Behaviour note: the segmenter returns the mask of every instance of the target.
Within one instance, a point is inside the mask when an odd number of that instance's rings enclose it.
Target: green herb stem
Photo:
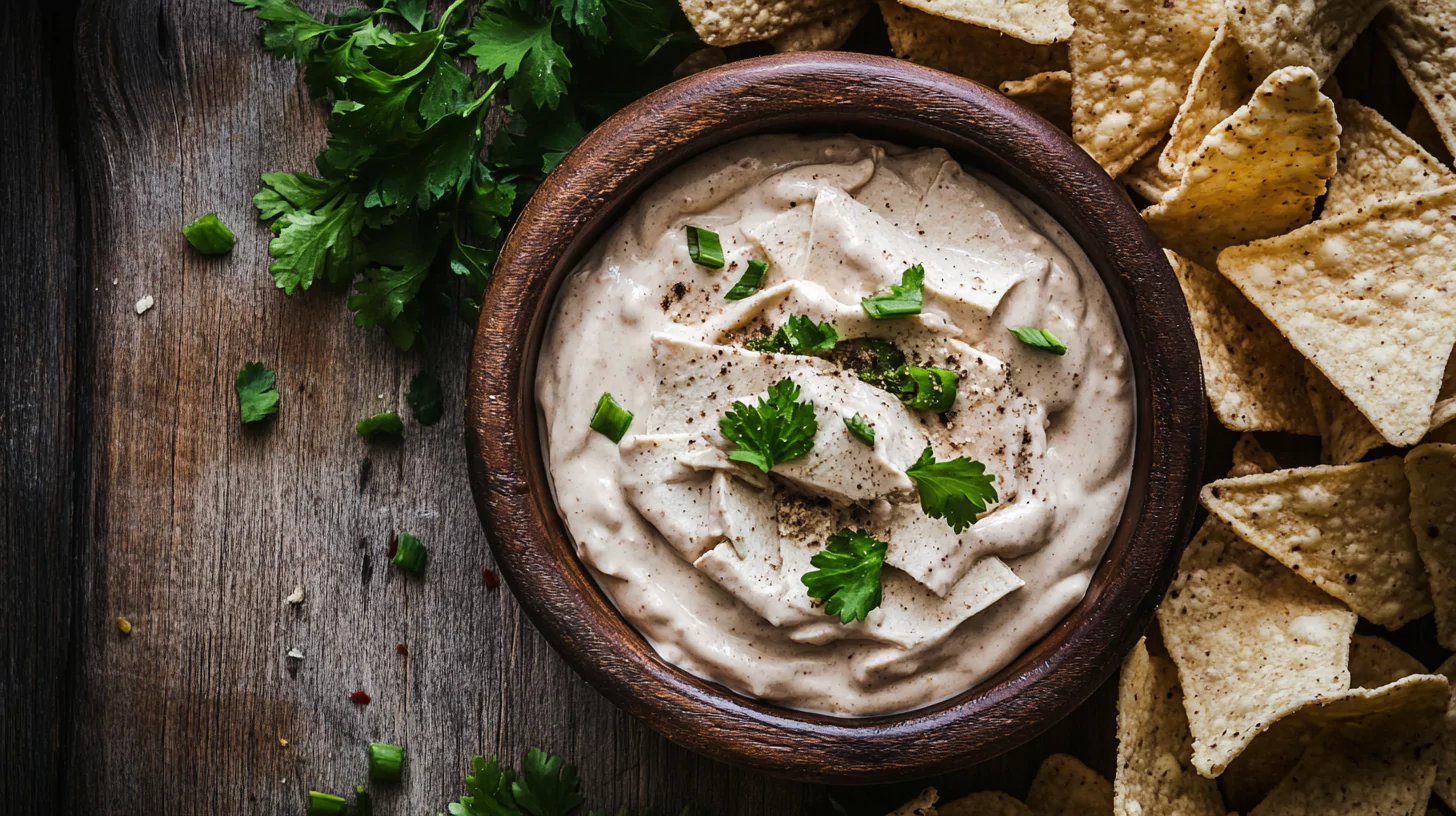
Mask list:
[[[309,791],[309,807],[307,812],[308,816],[338,816],[345,812],[346,801],[341,797],[316,791]]]
[[[615,443],[620,443],[634,419],[634,414],[618,405],[610,393],[604,392],[600,397],[590,421],[591,429],[605,436]]]
[[[1065,355],[1068,349],[1050,330],[1031,327],[1021,327],[1008,329],[1021,343],[1027,346],[1047,351],[1057,355]]]
[[[216,213],[207,213],[181,229],[186,239],[200,254],[211,256],[226,254],[232,250],[236,241],[234,233],[219,219]]]
[[[401,532],[396,539],[396,551],[391,560],[393,564],[407,571],[418,574],[424,569],[428,554],[426,546],[416,537],[406,532]],[[371,749],[371,770],[373,766],[373,755]]]
[[[735,301],[745,299],[753,295],[761,289],[768,266],[766,262],[759,260],[750,260],[742,276],[728,292],[725,296],[726,300]]]
[[[404,760],[404,749],[398,745],[371,742],[368,746],[368,761],[369,775],[371,779],[383,781],[396,781],[401,778]],[[404,552],[403,539],[409,534],[402,534],[400,550],[396,555],[395,563],[399,563],[399,554]],[[423,546],[416,541],[419,551],[423,553]],[[413,571],[418,571],[413,567],[405,567]]]
[[[686,231],[688,252],[693,262],[699,265],[715,269],[723,268],[725,261],[719,235],[715,232],[694,226],[687,226]]]

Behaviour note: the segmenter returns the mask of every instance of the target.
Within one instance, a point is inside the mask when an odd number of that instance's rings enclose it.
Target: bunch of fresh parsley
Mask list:
[[[292,0],[231,0],[259,15],[263,46],[275,56],[297,61],[313,94],[330,106],[328,143],[315,162],[317,172],[266,173],[254,203],[276,233],[269,246],[275,283],[290,294],[322,280],[354,291],[347,301],[358,326],[381,326],[401,349],[412,347],[428,314],[452,310],[473,320],[504,234],[521,204],[585,132],[624,105],[670,79],[673,68],[699,44],[674,0],[485,0],[474,13],[460,0],[432,16],[428,0],[372,0],[369,6],[319,20],[298,8]]]
[[[565,763],[562,757],[548,753],[538,748],[530,748],[522,759],[520,774],[502,766],[494,756],[487,759],[476,755],[472,763],[473,774],[466,777],[466,786],[469,794],[450,804],[448,810],[450,816],[567,816],[584,802],[580,782],[574,767]],[[611,816],[606,809],[594,809],[586,816]],[[680,816],[689,816],[697,811],[692,808],[684,808]]]

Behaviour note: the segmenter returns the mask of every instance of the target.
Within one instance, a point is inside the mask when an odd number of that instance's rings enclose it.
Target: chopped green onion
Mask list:
[[[1058,355],[1065,355],[1067,347],[1048,330],[1030,327],[1010,328],[1009,331],[1021,342],[1030,347],[1042,349]]]
[[[233,232],[221,222],[216,213],[208,213],[182,228],[182,232],[190,244],[203,255],[221,255],[230,252],[235,244],[235,237]]]
[[[428,554],[427,549],[419,539],[406,532],[401,532],[396,539],[396,550],[392,558],[392,563],[401,568],[417,574],[423,570]]]
[[[867,315],[873,319],[885,319],[919,314],[922,310],[923,298],[924,268],[919,264],[905,270],[900,284],[890,286],[890,293],[862,298],[862,307]]]
[[[404,751],[402,747],[396,745],[370,742],[368,746],[368,759],[369,775],[371,779],[386,781],[398,781],[401,777],[404,758]]]
[[[356,433],[363,438],[370,439],[383,435],[396,436],[402,434],[403,424],[397,413],[387,412],[363,419],[356,424]]]
[[[356,810],[357,816],[372,816],[372,799],[366,791],[363,785],[356,785]]]
[[[688,248],[689,254],[694,263],[715,269],[724,267],[724,257],[718,233],[693,226],[686,227]]]
[[[737,283],[733,286],[725,296],[727,300],[741,300],[749,297],[761,289],[768,266],[766,262],[758,260],[750,260],[744,273]]]
[[[957,391],[958,375],[953,371],[937,368],[907,367],[906,372],[914,383],[914,394],[905,402],[912,408],[936,412],[942,412],[949,409],[955,401]]]
[[[844,423],[851,434],[867,444],[873,446],[875,442],[875,432],[873,427],[860,415],[856,413],[853,417],[844,417]]]
[[[309,797],[310,801],[307,816],[337,816],[345,812],[345,800],[341,797],[315,791],[309,791]]]
[[[599,399],[590,422],[590,427],[610,439],[615,443],[619,443],[628,429],[634,417],[633,413],[619,406],[609,392],[604,392]]]

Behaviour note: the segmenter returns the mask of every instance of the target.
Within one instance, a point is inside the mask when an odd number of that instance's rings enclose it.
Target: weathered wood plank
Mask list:
[[[72,500],[77,411],[75,363],[78,352],[78,313],[88,298],[77,289],[77,229],[74,167],[67,151],[70,105],[57,86],[65,85],[66,53],[55,51],[56,40],[69,35],[68,4],[0,3],[0,67],[6,79],[0,94],[0,253],[6,269],[4,294],[0,296],[0,622],[0,795],[0,811],[14,815],[58,813],[67,737],[68,669],[73,622],[71,592],[78,565],[73,555]]]

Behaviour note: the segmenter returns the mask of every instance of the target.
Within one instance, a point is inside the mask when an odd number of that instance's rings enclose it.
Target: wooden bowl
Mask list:
[[[580,675],[616,704],[682,746],[723,761],[799,780],[839,783],[883,782],[925,776],[993,757],[1034,737],[1076,707],[1106,680],[1141,636],[1171,578],[1190,528],[1204,451],[1206,412],[1198,351],[1180,290],[1161,249],[1119,187],[1070,139],[1040,118],[980,85],[902,61],[839,52],[754,58],[688,77],[629,106],[586,137],[535,193],[506,242],[484,301],[470,370],[466,411],[468,453],[475,499],[497,561],[528,616]],[[686,673],[661,659],[603,595],[579,561],[549,487],[534,391],[537,353],[561,283],[593,243],[624,214],[639,193],[675,166],[714,147],[752,134],[816,130],[847,132],[906,145],[945,147],[964,164],[991,172],[1041,205],[1077,239],[1108,287],[1127,338],[1136,378],[1137,415],[1132,483],[1124,514],[1084,600],[1044,638],[997,675],[951,699],[898,715],[852,719],[801,712],[752,699]]]

